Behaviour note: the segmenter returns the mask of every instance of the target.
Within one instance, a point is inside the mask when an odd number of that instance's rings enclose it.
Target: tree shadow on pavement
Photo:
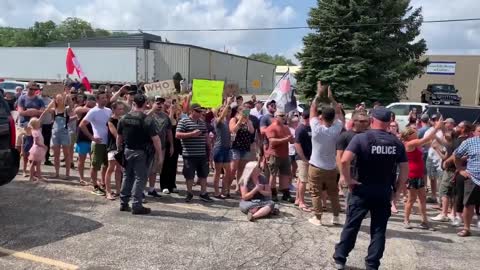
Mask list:
[[[207,214],[195,212],[189,212],[185,213],[170,211],[152,210],[150,216],[167,217],[175,218],[179,219],[183,219],[199,221],[214,221],[218,222],[230,221],[232,220],[228,218],[223,216],[212,216]]]
[[[55,190],[51,190],[31,183],[19,182],[13,182],[8,185],[0,189],[0,227],[0,246],[6,248],[19,251],[45,245],[101,228],[103,225],[99,222],[77,215],[71,213],[74,211],[81,214],[83,212],[73,210],[88,206],[92,203],[85,199],[71,198]]]
[[[437,236],[432,234],[433,232],[425,230],[421,231],[417,230],[401,231],[397,230],[387,229],[386,238],[388,239],[392,238],[396,238],[412,240],[417,240],[423,242],[434,242],[449,243],[453,243],[453,241],[447,238]],[[366,226],[362,225],[360,230],[368,234],[370,233],[370,226]]]

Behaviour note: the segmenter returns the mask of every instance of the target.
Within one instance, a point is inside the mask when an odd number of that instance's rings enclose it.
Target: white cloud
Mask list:
[[[422,36],[427,41],[427,45],[429,49],[428,54],[480,54],[480,21],[475,22],[463,22],[441,23],[424,24],[422,27]],[[480,3],[476,0],[458,0],[454,1],[448,0],[437,0],[433,1],[417,0],[413,0],[411,4],[415,7],[422,6],[425,20],[440,20],[466,18],[474,18],[479,17],[480,11]]]

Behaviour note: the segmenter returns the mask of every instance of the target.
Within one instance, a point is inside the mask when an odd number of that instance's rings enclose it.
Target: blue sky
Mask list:
[[[317,0],[69,0],[0,0],[0,26],[28,27],[37,21],[53,20],[58,23],[69,16],[76,16],[88,21],[96,27],[112,30],[117,29],[158,29],[233,28],[292,26],[305,25],[310,8],[317,4]],[[284,55],[291,58],[298,51],[302,49],[302,38],[309,30],[290,30],[286,31],[255,32],[189,33],[168,32],[170,33],[154,32],[165,37],[172,42],[187,43],[219,50],[226,48],[230,52],[243,55],[259,52]],[[423,25],[422,30],[422,37],[426,39],[430,54],[480,54],[480,22],[468,22],[466,23],[438,24]],[[480,0],[412,0],[411,4],[415,7],[422,6],[425,19],[440,19],[480,17]]]

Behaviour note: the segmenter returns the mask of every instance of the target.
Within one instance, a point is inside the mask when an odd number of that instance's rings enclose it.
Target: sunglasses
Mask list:
[[[276,116],[278,117],[285,117],[285,115],[283,114],[279,115]]]
[[[29,88],[29,90],[33,90],[34,91],[39,90],[39,88]]]

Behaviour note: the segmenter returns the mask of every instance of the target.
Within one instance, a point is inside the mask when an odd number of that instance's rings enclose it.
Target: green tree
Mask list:
[[[423,19],[420,8],[414,10],[410,5],[410,0],[317,0],[318,6],[311,9],[307,23],[313,31],[303,38],[304,50],[296,55],[302,66],[301,70],[297,73],[297,87],[307,97],[315,96],[317,80],[330,84],[338,100],[348,104],[353,104],[363,101],[378,101],[386,103],[398,100],[405,94],[408,81],[421,74],[428,63],[428,59],[419,58],[427,51],[425,39],[417,39]]]
[[[58,25],[52,21],[40,22],[35,22],[33,26],[27,29],[23,29],[7,27],[0,27],[0,46],[8,47],[23,46],[45,46],[47,43],[57,41],[66,41],[89,37],[101,37],[114,35],[117,36],[127,35],[129,33],[121,32],[116,32],[112,33],[106,30],[97,28],[94,29],[91,24],[78,18],[68,18]]]
[[[278,55],[279,54],[273,55],[273,56],[266,53],[258,53],[256,54],[252,54],[248,57],[250,58],[261,61],[281,66],[286,65],[295,66],[295,64],[292,60],[285,57],[286,56]]]

